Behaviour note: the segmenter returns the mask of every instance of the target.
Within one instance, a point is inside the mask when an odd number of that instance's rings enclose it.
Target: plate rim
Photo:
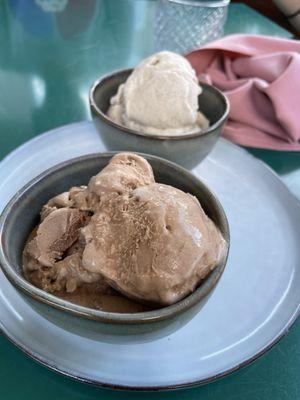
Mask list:
[[[52,364],[36,353],[29,350],[17,340],[13,336],[4,326],[0,320],[0,331],[6,339],[19,349],[24,354],[39,364],[44,366],[53,371],[74,380],[94,386],[102,388],[107,388],[117,390],[142,391],[150,391],[154,392],[190,388],[210,383],[227,376],[237,371],[250,364],[270,350],[273,347],[284,337],[288,334],[291,328],[297,320],[300,314],[300,302],[290,317],[290,318],[274,338],[267,343],[263,348],[253,355],[245,360],[219,373],[206,378],[175,384],[142,386],[118,384],[103,382],[99,380],[79,376],[72,372]],[[5,156],[0,162],[0,166],[5,162],[10,160],[18,151],[37,141],[42,137],[49,136],[53,133],[67,128],[85,126],[93,127],[92,121],[81,121],[63,125],[40,134],[22,144]],[[278,174],[268,165],[263,161],[259,159],[240,146],[234,144],[221,137],[219,140],[241,152],[247,157],[260,164],[267,169],[280,185],[286,192],[300,209],[300,200],[294,195],[280,178]]]
[[[34,361],[52,371],[72,379],[95,387],[115,390],[140,392],[144,391],[149,392],[160,392],[191,388],[200,386],[214,382],[232,374],[251,364],[269,351],[286,336],[299,317],[299,306],[288,322],[276,337],[272,340],[262,349],[251,357],[241,363],[236,364],[236,365],[210,377],[183,383],[168,385],[139,386],[131,385],[115,384],[78,376],[60,368],[46,361],[41,357],[36,354],[32,353],[23,346],[21,345],[9,335],[3,327],[3,325],[0,321],[1,332],[6,339],[21,351],[21,352]]]

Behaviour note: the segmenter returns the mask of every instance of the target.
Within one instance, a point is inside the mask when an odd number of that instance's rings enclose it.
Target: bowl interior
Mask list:
[[[110,98],[116,94],[119,86],[126,81],[133,69],[127,69],[111,74],[96,82],[91,91],[91,94],[93,102],[96,106],[98,112],[108,119],[106,115],[110,102]],[[199,95],[198,100],[199,108],[209,120],[211,126],[215,124],[227,113],[228,105],[224,96],[214,87],[205,83],[200,83],[204,91]]]
[[[11,268],[21,278],[22,274],[22,253],[25,242],[29,234],[39,221],[39,213],[43,205],[52,197],[72,187],[87,184],[90,178],[104,168],[115,153],[108,153],[85,156],[70,160],[46,171],[18,192],[8,205],[2,216],[3,223],[1,236],[2,256],[5,260],[3,264],[5,273],[11,281],[15,282]],[[226,217],[219,202],[204,184],[188,171],[177,165],[154,156],[143,155],[150,163],[154,171],[155,179],[159,182],[174,186],[197,197],[206,213],[215,223],[219,228],[228,244],[229,242],[229,232]],[[217,277],[223,271],[226,260],[205,279],[206,290],[209,285],[214,286]],[[196,292],[201,289],[201,284]]]

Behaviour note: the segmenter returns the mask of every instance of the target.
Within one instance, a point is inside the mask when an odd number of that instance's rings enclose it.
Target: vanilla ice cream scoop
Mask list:
[[[198,97],[201,93],[202,89],[198,82],[195,71],[184,57],[174,53],[164,51],[146,58],[135,68],[125,83],[119,86],[117,94],[111,98],[111,105],[108,110],[108,117],[117,123],[131,129],[156,135],[175,135],[195,132],[208,127],[209,123],[205,116],[198,109]]]
[[[221,260],[224,254],[225,242],[221,234],[214,224],[205,214],[196,198],[168,185],[155,183],[134,189],[129,195],[119,196],[113,203],[109,203],[93,216],[88,226],[84,228],[87,244],[84,250],[82,259],[83,267],[92,273],[98,273],[105,277],[110,285],[130,298],[165,305],[171,304],[181,299],[194,290],[198,284]]]

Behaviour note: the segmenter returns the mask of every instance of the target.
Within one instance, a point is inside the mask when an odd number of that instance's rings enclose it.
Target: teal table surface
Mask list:
[[[134,65],[138,60],[154,51],[153,34],[156,2],[141,0],[102,0],[68,1],[64,11],[55,13],[45,11],[32,0],[1,0],[0,8],[0,159],[17,146],[38,134],[61,125],[90,118],[87,93],[92,82],[102,74],[111,70]],[[221,380],[201,387],[173,392],[149,393],[128,393],[96,388],[77,382],[48,370],[28,358],[5,338],[0,335],[0,399],[7,399],[124,399],[146,399],[161,398],[194,399],[283,400],[300,399],[300,325],[298,321],[287,336],[269,352],[252,364]],[[236,4],[230,6],[225,33],[245,33],[275,35],[281,37],[290,37],[289,33],[244,5]],[[265,162],[277,172],[295,195],[300,199],[300,154],[260,150],[249,150],[252,154]]]

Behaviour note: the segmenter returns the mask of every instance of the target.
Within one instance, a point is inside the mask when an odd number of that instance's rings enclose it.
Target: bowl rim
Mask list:
[[[95,153],[73,158],[57,164],[46,170],[31,180],[19,190],[16,193],[7,203],[0,216],[0,268],[4,274],[14,287],[20,290],[28,296],[39,302],[49,305],[61,311],[87,319],[108,323],[119,324],[137,324],[155,322],[165,320],[180,314],[189,309],[202,300],[216,285],[224,271],[227,262],[230,245],[230,234],[228,220],[221,204],[216,196],[203,181],[186,169],[172,162],[156,156],[135,152],[149,161],[156,160],[174,169],[179,173],[183,173],[188,175],[200,185],[206,191],[210,198],[215,204],[221,224],[223,232],[223,236],[226,242],[226,250],[223,258],[219,264],[203,281],[194,291],[181,300],[171,305],[156,310],[133,313],[120,313],[103,311],[82,306],[76,304],[63,299],[36,287],[15,271],[4,251],[4,246],[3,246],[6,222],[22,197],[35,186],[57,172],[75,163],[84,163],[85,161],[95,159],[100,157],[109,158],[120,152],[115,150],[114,152]],[[207,279],[212,277],[214,279],[210,281]]]
[[[91,113],[96,115],[98,117],[105,123],[128,134],[139,136],[149,139],[157,140],[174,141],[198,138],[200,136],[206,136],[214,132],[218,128],[227,120],[230,110],[230,104],[228,98],[218,89],[214,86],[204,82],[201,82],[201,87],[205,90],[209,90],[215,93],[221,99],[225,106],[225,111],[221,117],[213,124],[208,127],[208,129],[186,134],[174,135],[154,135],[149,133],[137,131],[118,124],[111,120],[98,106],[95,100],[95,93],[99,86],[100,86],[107,81],[120,75],[129,74],[133,71],[132,67],[127,69],[120,69],[104,75],[94,81],[89,92],[89,101]]]

